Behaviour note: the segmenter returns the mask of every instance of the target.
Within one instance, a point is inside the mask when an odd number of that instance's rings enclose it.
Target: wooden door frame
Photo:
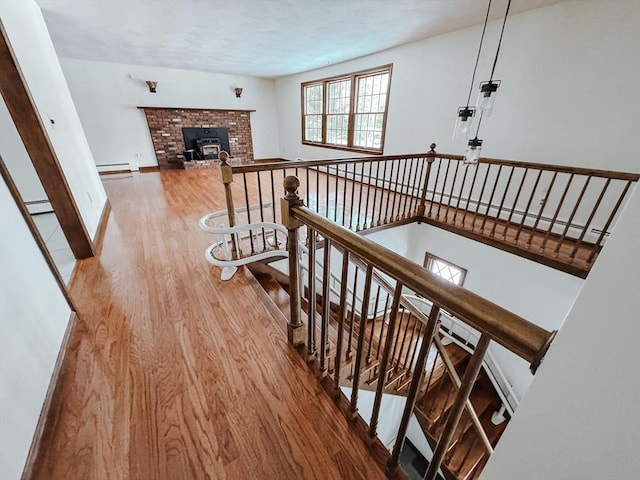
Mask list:
[[[56,154],[39,115],[35,104],[10,44],[5,28],[0,20],[0,92],[47,196],[57,217],[64,234],[76,259],[81,259],[94,256],[94,246],[80,213]]]

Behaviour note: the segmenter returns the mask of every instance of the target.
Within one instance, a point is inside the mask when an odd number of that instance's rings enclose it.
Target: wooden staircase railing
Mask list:
[[[307,326],[301,321],[300,298],[298,230],[305,225],[312,240],[318,235],[324,240],[323,263],[325,272],[330,272],[332,265],[340,265],[341,286],[337,316],[339,322],[332,375],[328,364],[329,310],[328,273],[323,276],[322,290],[325,303],[320,320],[320,338],[316,341],[318,369],[324,385],[370,445],[376,459],[387,464],[391,473],[396,471],[402,446],[405,439],[409,421],[418,400],[424,398],[424,374],[430,352],[438,348],[434,336],[437,331],[440,310],[445,309],[480,332],[481,336],[463,374],[451,404],[447,408],[447,419],[441,427],[434,455],[425,478],[434,479],[450,448],[450,444],[466,406],[490,342],[495,341],[527,361],[534,373],[552,340],[553,334],[502,308],[460,287],[450,284],[391,251],[337,224],[302,205],[302,199],[296,194],[299,182],[296,177],[287,177],[284,182],[286,194],[281,207],[283,222],[288,231],[291,309],[288,328],[290,342],[301,347],[312,336],[308,330],[316,328],[310,314]],[[350,280],[349,260],[353,256],[366,266],[360,318],[368,319],[369,300],[373,294],[374,275],[383,275],[395,282],[393,298],[387,315],[388,327],[383,339],[382,354],[377,367],[384,375],[389,372],[395,340],[394,334],[399,316],[402,289],[406,287],[431,302],[433,306],[421,331],[418,353],[414,361],[411,380],[407,387],[407,401],[393,450],[389,453],[376,437],[382,398],[385,386],[384,380],[377,383],[373,411],[366,425],[358,415],[358,398],[362,377],[369,367],[367,360],[366,321],[359,321],[356,346],[353,352],[353,365],[351,398],[344,400],[339,390],[345,338],[349,331],[347,315],[347,286]],[[338,246],[343,253],[338,256],[331,246]]]
[[[432,143],[431,150],[423,154],[398,155],[322,160],[303,160],[243,165],[231,165],[225,152],[220,153],[222,177],[226,195],[229,227],[256,222],[280,222],[281,214],[276,187],[291,173],[301,181],[299,197],[309,209],[353,231],[362,231],[413,222],[426,222],[583,278],[587,275],[630,192],[632,184],[640,178],[640,174],[485,158],[473,165],[465,165],[463,156],[437,153]],[[245,205],[241,214],[235,206]]]
[[[385,329],[389,324],[389,302],[395,288],[385,279],[374,272],[372,278],[372,289],[368,309],[378,313],[367,318],[364,327],[364,361],[361,367],[359,390],[376,390],[379,383],[383,383],[383,393],[406,396],[414,371],[416,356],[420,347],[422,332],[428,321],[428,317],[415,302],[419,299],[421,307],[425,300],[401,294],[395,329],[386,331],[391,349],[387,368],[381,367],[380,356],[384,349]],[[486,376],[487,384],[482,391],[474,394],[474,401],[479,401],[479,412],[483,414],[484,426],[470,398],[466,403],[462,422],[457,429],[443,461],[442,468],[449,478],[462,479],[474,478],[479,474],[505,427],[492,424],[493,413],[501,408],[502,401],[494,387],[495,383]],[[423,381],[417,399],[416,414],[428,441],[435,447],[448,413],[448,398],[460,388],[460,379],[455,366],[470,356],[466,351],[474,350],[465,344],[466,350],[455,346],[458,354],[454,360],[450,356],[437,335],[435,335]],[[353,283],[348,282],[346,292],[347,309],[343,326],[347,329],[346,350],[341,358],[336,355],[335,332],[329,339],[328,358],[335,363],[340,361],[340,369],[344,374],[333,377],[336,388],[353,385],[354,365],[351,352],[357,348],[358,339],[353,330],[362,327],[360,313],[365,299],[357,294],[358,278],[367,268],[356,258],[350,255]],[[340,279],[331,274],[329,293],[331,297],[330,321],[336,332],[340,321],[335,314],[339,307],[334,303],[339,294]],[[321,316],[324,300],[321,294],[317,295],[321,309],[306,297],[305,301],[307,319]],[[308,349],[309,360],[321,362],[315,346]],[[315,262],[317,280],[324,276],[323,262]],[[307,272],[305,285],[309,285],[308,268],[303,260],[301,269]],[[438,324],[444,318],[450,323],[451,317],[441,311]],[[328,364],[326,373],[331,377],[333,373],[332,365]],[[435,399],[443,397],[447,398],[441,406]],[[443,390],[442,385],[446,380],[449,387]],[[309,294],[309,288],[305,287],[304,296]],[[437,419],[432,418],[433,412],[437,412]],[[475,347],[477,340],[469,346]]]
[[[488,158],[480,158],[477,164],[470,166],[464,163],[464,156],[437,153],[433,143],[427,156],[429,164],[427,171],[426,186],[422,191],[425,208],[423,215],[424,221],[581,277],[586,277],[630,192],[630,186],[640,178],[640,174]]]
[[[301,179],[300,195],[306,205],[325,217],[354,231],[358,231],[411,221],[418,216],[427,163],[425,154],[365,157],[323,160],[303,160],[243,165],[231,165],[225,152],[220,153],[222,175],[229,213],[230,226],[240,223],[251,223],[257,221],[280,221],[280,211],[278,202],[280,185],[287,175],[292,174]],[[238,215],[235,205],[245,205],[244,215]],[[250,208],[253,203],[260,206],[257,212]]]
[[[406,396],[413,374],[417,354],[428,318],[414,302],[423,300],[401,294],[396,327],[392,332],[387,331],[390,300],[395,288],[374,272],[368,310],[374,313],[365,320],[364,331],[363,363],[360,369],[359,390],[376,391],[380,382],[383,382],[383,393]],[[493,425],[490,414],[500,408],[501,401],[488,380],[479,393],[475,392],[466,403],[461,422],[455,433],[441,467],[449,478],[462,479],[471,478],[480,472],[504,428]],[[428,441],[435,447],[450,405],[449,400],[461,384],[456,368],[470,356],[466,351],[454,345],[445,348],[436,334],[430,353],[425,375],[416,403],[416,414]],[[362,275],[367,268],[352,256],[354,282],[347,285],[347,309],[344,322],[346,346],[341,357],[336,354],[339,319],[337,315],[339,308],[340,281],[330,272],[328,343],[325,348],[326,375],[334,380],[335,364],[340,361],[339,387],[352,387],[355,372],[353,351],[357,351],[358,337],[362,320],[361,315],[364,298],[357,293],[358,275]],[[251,269],[280,309],[288,316],[288,305],[280,292],[289,289],[289,277],[276,268],[254,264]],[[309,325],[321,317],[326,304],[321,293],[311,292],[307,266],[308,259],[300,264],[303,274],[302,307]],[[308,327],[308,360],[320,362],[320,350],[315,347],[315,338],[321,337],[321,329]],[[388,334],[392,346],[388,366],[384,371],[380,367],[381,354],[384,350],[384,340]],[[321,261],[315,261],[315,283],[320,283],[319,292],[324,290],[324,269]],[[455,355],[449,356],[447,349],[455,348]],[[302,251],[308,253],[308,249],[301,246]]]

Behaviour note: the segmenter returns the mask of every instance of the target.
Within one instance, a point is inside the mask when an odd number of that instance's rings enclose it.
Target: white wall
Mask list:
[[[279,156],[275,87],[274,81],[261,78],[164,68],[69,59],[61,59],[62,66],[97,165],[129,163],[135,166],[151,166],[157,163],[144,112],[137,106],[257,110],[251,113],[251,125],[255,158],[273,158]],[[158,81],[157,93],[150,93],[145,80]],[[236,98],[234,90],[237,85],[244,89],[241,98]]]
[[[0,179],[0,263],[0,409],[0,476],[3,480],[20,478],[66,327],[71,312],[59,288],[18,209],[4,181]]]
[[[640,42],[640,4],[634,0],[570,1],[516,15],[508,19],[495,78],[502,80],[493,116],[483,121],[480,137],[484,139],[483,156],[638,172],[640,168],[633,141],[640,133],[636,114],[640,107],[637,86],[640,82],[640,64],[637,60],[637,46]],[[351,153],[301,145],[300,104],[300,82],[387,64],[393,63],[385,154],[424,152],[433,140],[438,144],[437,151],[463,154],[464,142],[451,138],[457,108],[466,102],[482,26],[475,26],[329,67],[277,80],[281,156],[287,158],[351,157]],[[488,79],[499,32],[500,22],[490,22],[476,82]]]
[[[640,412],[637,405],[640,394],[640,377],[637,370],[640,363],[640,305],[638,273],[640,269],[640,189],[636,188],[635,192],[602,252],[534,380],[528,393],[506,430],[482,477],[491,480],[510,480],[514,478],[529,478],[539,480],[588,480],[637,478],[640,471]]]
[[[368,235],[369,238],[422,266],[426,251],[468,270],[464,284],[465,288],[550,331],[559,328],[584,282],[579,278],[523,258],[426,224],[411,224],[389,230],[385,230]],[[493,342],[491,349],[518,397],[523,397],[533,378],[526,362]]]
[[[96,233],[99,221],[106,199],[106,195],[101,183],[85,136],[40,9],[33,0],[3,1],[0,13],[0,19],[4,28],[36,107],[61,166],[88,232],[93,237]],[[3,156],[7,158],[21,153],[10,150],[3,152]],[[4,130],[7,119],[1,119]]]

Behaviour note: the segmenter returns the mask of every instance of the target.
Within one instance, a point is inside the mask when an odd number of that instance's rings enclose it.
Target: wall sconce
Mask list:
[[[157,86],[158,82],[156,81],[146,81],[147,86],[149,87],[149,91],[152,93],[156,93]]]
[[[241,87],[235,87],[235,94],[237,98],[240,98],[243,91],[243,88]]]

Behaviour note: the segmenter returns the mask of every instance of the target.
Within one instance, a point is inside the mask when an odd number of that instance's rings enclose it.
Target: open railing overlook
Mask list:
[[[230,165],[223,155],[221,166],[227,197],[229,226],[260,221],[280,222],[279,186],[287,175],[295,175],[300,181],[300,197],[308,208],[353,231],[363,231],[414,222],[424,222],[584,278],[590,270],[630,192],[630,186],[640,178],[639,174],[483,158],[476,164],[466,165],[462,156],[436,153],[434,143],[430,151],[423,154],[401,155],[322,160],[302,160],[246,165]],[[244,211],[238,216],[234,209],[241,206]],[[251,253],[259,249],[252,244]]]
[[[502,430],[482,421],[473,403],[483,395],[476,393],[481,366],[494,363],[487,349],[494,341],[528,362],[534,373],[555,335],[469,291],[445,281],[408,260],[367,239],[359,232],[416,222],[431,224],[585,278],[639,175],[624,173],[481,158],[477,165],[466,165],[461,156],[437,154],[434,144],[427,154],[268,163],[231,166],[223,153],[221,167],[226,196],[228,226],[212,226],[225,216],[218,213],[203,217],[200,227],[223,237],[207,251],[209,262],[221,266],[288,258],[289,292],[288,338],[310,362],[324,386],[369,446],[375,459],[388,468],[389,476],[403,475],[397,467],[411,417],[415,415],[434,451],[425,478],[434,479],[440,471],[447,479],[478,478]],[[384,395],[391,393],[406,396],[405,410],[390,450],[376,437]],[[457,322],[470,332],[461,344],[471,355],[463,364],[442,343],[440,335],[456,337],[452,322]],[[376,391],[371,415],[364,419],[359,409],[361,391]],[[502,402],[512,414],[514,396],[506,381]],[[284,184],[286,196],[280,200],[280,186]],[[215,258],[218,251],[225,253],[222,259]]]
[[[444,375],[449,375],[454,386],[449,397],[454,399],[446,420],[437,418],[442,424],[433,431],[439,433],[426,479],[434,478],[446,457],[455,458],[456,452],[450,442],[465,410],[482,441],[465,446],[467,453],[459,455],[463,464],[473,450],[486,449],[490,453],[492,445],[477,425],[477,417],[468,401],[490,341],[496,341],[529,362],[534,371],[546,351],[553,335],[541,328],[462,288],[446,282],[404,258],[331,221],[303,206],[295,193],[297,182],[294,177],[285,179],[287,194],[283,203],[285,225],[289,231],[289,262],[291,307],[288,338],[295,345],[306,344],[307,354],[316,361],[320,376],[328,380],[324,386],[339,399],[344,365],[344,349],[352,349],[353,337],[356,343],[351,355],[351,397],[343,406],[345,413],[352,418],[358,415],[358,393],[370,379],[365,378],[375,367],[378,373],[375,379],[376,391],[372,416],[360,426],[363,437],[374,444],[377,458],[388,466],[391,472],[395,471],[410,419],[415,410],[428,422],[428,414],[420,413],[428,400],[432,381],[445,383]],[[391,454],[376,439],[382,397],[390,382],[399,381],[393,363],[398,357],[398,345],[403,345],[411,327],[406,323],[402,332],[401,298],[404,287],[431,301],[432,307],[428,316],[418,311],[411,312],[420,321],[413,324],[411,336],[418,330],[419,340],[413,344],[413,352],[399,350],[400,357],[411,358],[403,363],[407,399],[404,413]],[[435,368],[427,369],[428,357],[441,354],[443,363],[447,362],[437,335],[441,309],[445,309],[482,334],[461,380],[452,368],[443,369],[434,377]],[[367,319],[374,286],[374,279],[386,276],[394,281],[392,303],[386,302],[377,343],[377,351],[383,353],[375,363],[371,351],[375,322],[361,321],[357,324],[358,332],[352,333],[355,324],[349,314],[348,288],[351,256],[366,267],[359,318]],[[314,302],[308,302],[306,326],[302,321],[300,281],[299,252],[297,245],[297,232],[302,225],[306,225],[311,241],[309,252],[314,251],[315,238],[319,235],[323,240],[323,278],[321,299],[324,303],[319,321],[319,337],[316,341],[316,314]],[[341,252],[341,290],[336,318],[335,351],[328,350],[330,329],[329,276],[333,246]],[[309,260],[308,298],[315,298],[315,267],[315,260]],[[469,475],[473,473],[480,463],[473,463]],[[330,357],[335,360],[331,369],[329,363]]]

